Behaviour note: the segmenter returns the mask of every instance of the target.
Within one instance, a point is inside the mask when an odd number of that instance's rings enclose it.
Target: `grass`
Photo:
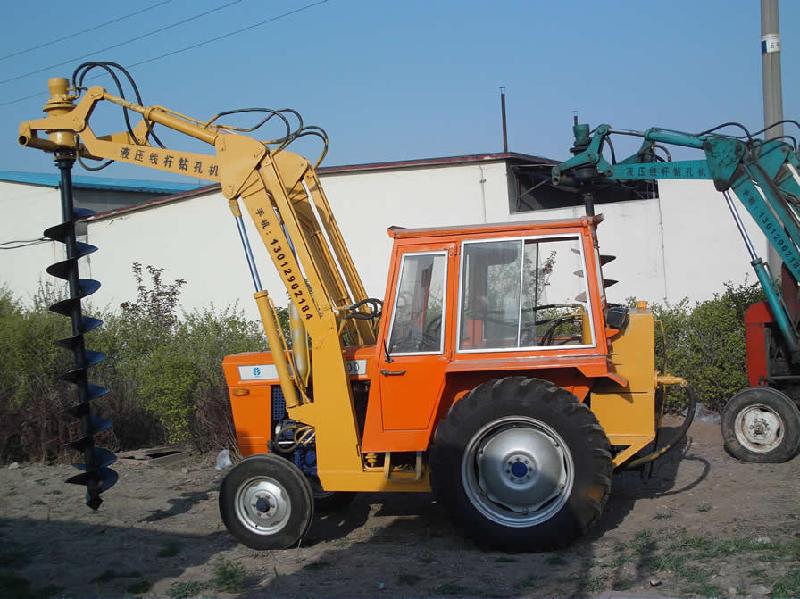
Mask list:
[[[129,585],[126,590],[129,593],[135,595],[140,595],[145,593],[149,591],[153,586],[152,582],[144,578],[140,578]]]
[[[654,517],[655,520],[662,520],[671,519],[673,515],[672,511],[660,511],[655,514]]]
[[[174,540],[170,540],[163,543],[161,548],[157,554],[158,558],[165,558],[177,556],[180,552],[181,548],[181,544]]]
[[[418,583],[423,580],[423,577],[415,574],[409,573],[399,573],[396,578],[396,583],[399,585],[410,586],[414,586]]]
[[[443,595],[464,595],[470,592],[470,589],[462,585],[458,584],[454,582],[447,582],[439,585],[434,588],[434,592]]]
[[[170,599],[188,599],[195,596],[207,588],[207,583],[196,581],[184,581],[180,582],[172,583],[168,592]]]
[[[793,568],[782,577],[772,586],[771,593],[772,599],[784,599],[800,597],[800,568]]]
[[[705,597],[714,598],[724,597],[726,595],[719,586],[708,582],[702,582],[696,585],[691,588],[691,593]]]
[[[101,574],[94,578],[91,582],[106,583],[116,579],[127,578],[142,578],[142,574],[138,571],[123,571],[119,572],[110,569],[106,569]]]
[[[32,557],[35,553],[32,549],[16,544],[11,543],[10,545],[0,550],[0,566],[9,569],[18,569],[23,568],[31,563]]]
[[[22,577],[15,573],[0,571],[0,596],[4,599],[45,599],[63,591],[65,589],[53,585],[37,588],[33,588],[30,581],[26,578]]]
[[[514,558],[507,556],[497,556],[494,561],[497,563],[516,563],[518,560]]]
[[[213,573],[211,583],[215,590],[233,593],[237,593],[243,590],[245,585],[246,571],[242,565],[225,559],[221,559],[213,565]]]
[[[618,569],[625,565],[630,560],[627,554],[626,547],[623,543],[617,542],[613,548],[613,558],[610,565],[614,568]]]
[[[706,597],[718,597],[724,595],[722,589],[709,581],[710,571],[695,564],[709,564],[715,559],[751,554],[751,567],[748,571],[748,576],[761,582],[769,584],[766,580],[770,570],[759,567],[759,563],[797,563],[800,559],[800,538],[781,543],[762,544],[751,537],[738,537],[722,538],[681,535],[666,547],[660,548],[649,531],[641,531],[631,543],[631,547],[639,551],[641,556],[640,565],[654,571],[671,572],[677,582],[684,588],[684,592]],[[784,597],[800,597],[800,569],[794,567],[772,585],[772,598],[776,599]]]
[[[691,583],[701,583],[708,579],[710,573],[700,568],[691,566],[680,568],[676,573],[684,580]]]
[[[606,585],[606,578],[603,576],[593,576],[587,578],[582,586],[582,591],[589,593],[597,593],[605,589]]]
[[[539,580],[539,576],[535,575],[529,575],[514,584],[514,589],[521,590],[535,586]]]
[[[568,562],[564,557],[558,554],[549,554],[545,560],[545,564],[556,566],[564,565]]]
[[[304,569],[312,571],[317,571],[329,568],[329,567],[333,566],[333,563],[323,559],[307,564]]]
[[[612,582],[612,590],[617,591],[624,591],[630,589],[635,583],[635,581],[629,578],[620,578]]]
[[[637,553],[641,554],[648,551],[652,551],[655,546],[655,542],[653,538],[653,532],[647,529],[638,532],[631,543],[631,548]]]
[[[712,508],[711,504],[707,503],[702,503],[697,506],[697,512],[702,513],[710,512]]]

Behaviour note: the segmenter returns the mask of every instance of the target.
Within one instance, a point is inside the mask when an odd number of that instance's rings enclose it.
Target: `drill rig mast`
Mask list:
[[[800,298],[798,287],[800,279],[800,162],[794,138],[787,136],[765,140],[754,136],[784,123],[791,123],[800,128],[798,121],[782,121],[754,134],[738,123],[729,123],[695,134],[669,129],[652,128],[645,131],[616,130],[605,123],[590,131],[589,125],[579,123],[575,117],[573,157],[552,169],[553,184],[577,187],[585,199],[587,212],[594,214],[593,190],[609,181],[643,181],[665,179],[709,179],[722,194],[749,254],[752,266],[765,296],[765,302],[752,305],[745,314],[748,380],[751,388],[736,395],[723,415],[723,432],[728,450],[739,458],[755,461],[783,461],[792,458],[800,449],[800,412],[797,407],[800,397]],[[784,263],[780,273],[771,272],[753,244],[737,207],[737,197]],[[642,145],[634,154],[618,162],[614,159],[612,139],[615,135],[642,139]],[[668,146],[696,149],[704,153],[704,159],[672,161]],[[723,135],[718,130],[736,126],[745,133],[739,136]],[[603,154],[605,148],[611,148],[612,161],[608,162]]]
[[[354,418],[336,407],[353,404],[343,353],[343,339],[362,346],[375,343],[374,323],[380,309],[377,301],[368,299],[313,166],[306,159],[284,148],[295,138],[314,134],[328,141],[321,129],[301,125],[293,134],[269,144],[236,133],[237,129],[217,122],[231,110],[204,123],[160,106],[142,106],[97,86],[81,90],[64,78],[49,79],[50,98],[44,108],[48,116],[20,124],[18,143],[55,154],[56,160],[72,163],[76,159],[111,160],[181,175],[217,180],[235,218],[254,285],[254,296],[280,379],[281,390],[294,417],[320,430],[335,428],[335,434],[317,434],[322,472],[326,461],[336,464],[336,469],[361,474],[362,467]],[[292,354],[288,354],[272,301],[261,283],[243,223],[240,200],[256,227],[291,300],[290,315],[294,341]],[[99,505],[98,494],[113,484],[107,466],[113,461],[105,450],[95,450],[91,437],[109,426],[93,422],[89,402],[94,396],[82,400],[79,415],[85,416],[83,436],[77,448],[85,452],[85,471],[75,482],[87,485],[90,504]],[[114,104],[143,117],[134,128],[104,136],[96,135],[89,122],[93,111],[102,103]],[[151,144],[153,126],[157,124],[210,145],[215,152],[208,154],[180,151]],[[312,387],[325,390],[326,402],[317,402],[314,412],[305,408],[313,402]],[[313,347],[315,367],[309,368],[307,334]],[[88,292],[77,287],[72,297],[76,302]],[[84,216],[71,210],[65,222]],[[286,122],[284,111],[270,111]],[[77,283],[77,257],[68,256],[74,263]]]

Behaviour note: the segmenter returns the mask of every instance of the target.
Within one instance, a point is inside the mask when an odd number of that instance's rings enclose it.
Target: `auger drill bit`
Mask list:
[[[88,383],[88,369],[103,361],[104,353],[86,350],[84,334],[102,325],[102,320],[82,316],[81,299],[95,293],[100,286],[99,282],[93,279],[81,279],[79,275],[79,259],[98,250],[95,246],[77,241],[75,233],[75,220],[92,215],[91,211],[75,208],[73,204],[71,171],[75,157],[70,153],[56,153],[56,164],[62,173],[60,186],[63,222],[46,230],[43,236],[66,245],[66,259],[53,264],[46,269],[50,275],[67,281],[69,286],[69,297],[50,306],[49,310],[71,318],[71,336],[55,341],[57,345],[71,351],[74,357],[74,367],[63,375],[62,379],[77,385],[78,402],[67,410],[68,414],[81,421],[82,435],[69,443],[70,447],[82,453],[84,462],[75,466],[84,472],[67,479],[67,483],[87,486],[86,504],[95,511],[102,502],[100,494],[114,485],[118,478],[117,473],[108,467],[116,461],[116,456],[109,450],[95,446],[94,434],[111,429],[111,422],[94,413],[90,402],[107,394],[108,389]]]

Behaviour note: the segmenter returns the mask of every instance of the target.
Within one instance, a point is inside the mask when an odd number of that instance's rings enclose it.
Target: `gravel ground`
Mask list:
[[[190,455],[166,467],[124,460],[119,464],[120,480],[97,513],[83,506],[80,489],[62,483],[72,468],[24,464],[16,469],[0,469],[0,597],[252,597],[476,597],[591,596],[616,597],[717,596],[800,597],[800,459],[777,465],[741,464],[723,452],[718,426],[696,421],[683,447],[658,463],[650,480],[643,480],[637,471],[615,475],[612,497],[597,528],[569,550],[547,554],[506,554],[481,550],[464,538],[429,494],[362,494],[344,511],[317,518],[303,547],[286,551],[257,552],[236,544],[221,524],[216,504],[221,474],[213,469],[214,455]]]

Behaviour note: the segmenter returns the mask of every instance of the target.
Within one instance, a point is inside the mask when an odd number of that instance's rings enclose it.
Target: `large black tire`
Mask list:
[[[240,542],[250,548],[260,550],[283,549],[296,546],[301,542],[309,528],[313,517],[314,507],[311,486],[302,472],[292,463],[282,457],[272,454],[249,457],[238,464],[228,473],[221,485],[219,504],[222,520],[229,532]]]
[[[470,537],[482,545],[507,551],[538,551],[562,548],[584,534],[601,514],[611,489],[612,458],[608,439],[592,412],[571,393],[544,380],[511,377],[489,381],[477,387],[453,406],[437,428],[430,454],[432,488],[443,506]],[[551,489],[557,495],[546,504],[529,502],[547,498]],[[533,515],[523,511],[534,505]]]
[[[723,410],[721,418],[721,427],[725,448],[734,457],[744,462],[763,463],[779,463],[788,461],[795,457],[800,449],[800,411],[794,401],[779,390],[768,387],[754,387],[739,392],[730,399]]]

